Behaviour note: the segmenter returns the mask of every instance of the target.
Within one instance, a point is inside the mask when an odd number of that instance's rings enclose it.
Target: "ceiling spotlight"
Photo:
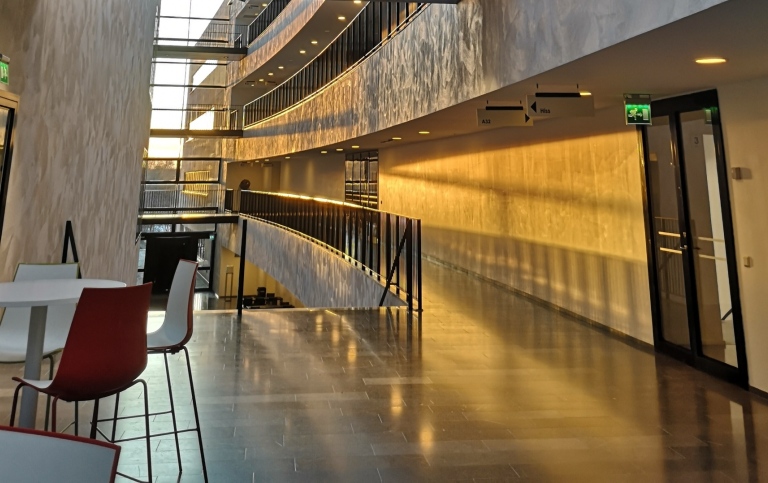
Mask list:
[[[353,145],[352,148],[354,149],[358,149],[361,147],[358,145]]]
[[[268,76],[272,76],[275,74],[271,72],[270,73],[269,71]]]
[[[258,82],[264,82],[264,79],[262,78],[258,80],[260,81]]]
[[[361,4],[362,2],[362,0],[354,0],[353,4],[354,3],[357,4]]]
[[[728,61],[724,58],[720,57],[711,57],[707,58],[700,58],[695,60],[696,64],[708,65],[721,64],[726,62]]]
[[[303,50],[298,51],[301,53],[299,54],[306,54],[306,52],[307,51]]]
[[[284,66],[279,66],[278,69],[283,70],[284,68]]]
[[[343,148],[337,148],[336,151],[339,152],[343,152]]]
[[[430,131],[419,131],[418,133],[421,135],[426,135],[430,134]]]
[[[346,17],[344,16],[340,16],[339,15],[338,20],[342,21],[346,20]]]
[[[400,137],[392,137],[391,139],[396,141],[401,140],[403,139]]]
[[[285,159],[290,159],[290,156],[285,156]]]
[[[322,153],[320,154],[326,154],[329,152],[325,150],[324,150],[320,152]]]
[[[580,91],[580,96],[586,97],[588,96],[592,96],[592,93],[588,91],[582,91],[581,93]]]
[[[318,44],[318,41],[317,40],[313,40],[312,39],[311,44],[316,45]]]

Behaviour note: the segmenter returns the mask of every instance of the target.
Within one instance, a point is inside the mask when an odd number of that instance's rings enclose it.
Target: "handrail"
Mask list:
[[[155,112],[164,114],[152,120],[159,124],[163,124],[162,128],[176,128],[194,130],[241,130],[241,117],[242,106],[214,105],[195,105],[191,104],[181,108],[168,108],[152,107],[153,117]],[[200,120],[198,125],[193,124],[196,120]],[[171,116],[173,112],[179,113],[175,116]],[[172,123],[175,127],[169,127]]]
[[[198,17],[181,17],[157,16],[154,40],[155,45],[164,46],[211,47],[244,48],[243,39],[247,33],[247,27],[233,24],[228,20],[202,18]],[[208,23],[198,38],[186,37],[160,37],[161,23],[161,19],[178,20],[186,20],[190,23],[200,21],[207,21]]]
[[[317,57],[291,77],[274,89],[244,106],[244,127],[250,127],[287,109],[320,91],[375,52],[387,41],[409,23],[416,15],[422,11],[426,4],[421,2],[398,2],[369,2],[339,36],[321,53]]]
[[[269,4],[265,7],[247,27],[247,45],[249,46],[263,33],[282,12],[291,1],[292,0],[271,0]]]
[[[291,231],[300,233],[354,264],[381,283],[386,291],[390,291],[405,301],[411,311],[421,311],[421,221],[419,220],[343,202],[300,196],[243,190],[241,193],[239,211],[241,215],[255,218]]]

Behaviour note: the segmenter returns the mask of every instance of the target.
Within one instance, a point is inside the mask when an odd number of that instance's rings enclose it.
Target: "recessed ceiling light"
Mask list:
[[[317,40],[313,40],[312,39],[311,44],[316,45],[318,44],[318,41]]]
[[[279,66],[278,69],[283,70],[284,68],[284,66]]]
[[[426,135],[430,134],[430,131],[419,131],[418,133],[421,135]]]
[[[580,96],[592,96],[592,93],[587,91],[582,91],[581,93],[580,91]]]
[[[390,139],[395,140],[402,140],[402,138],[400,137],[393,137]]]
[[[320,152],[322,153],[320,154],[326,154],[329,152],[325,150],[324,150]]]
[[[306,51],[304,50],[300,50],[300,54],[306,54]]]
[[[354,0],[354,3],[357,4],[361,4],[362,2],[362,0]]]
[[[342,21],[346,20],[346,17],[344,16],[340,16],[339,15],[338,20]]]
[[[728,61],[724,58],[720,57],[711,57],[707,58],[700,58],[695,61],[697,64],[710,65],[717,64],[721,64],[726,62]]]
[[[358,149],[361,147],[358,145],[353,145],[352,148],[354,149]]]
[[[259,79],[259,82],[264,82],[264,79],[262,78],[263,79]]]
[[[271,72],[268,73],[269,76],[273,76],[275,74]]]
[[[343,150],[343,148],[337,148],[336,151],[338,152],[342,152]]]
[[[285,156],[285,159],[290,159],[290,156]]]

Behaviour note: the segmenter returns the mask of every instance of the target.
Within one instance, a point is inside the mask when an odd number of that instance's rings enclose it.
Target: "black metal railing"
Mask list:
[[[360,267],[384,285],[384,291],[380,302],[383,306],[388,290],[404,299],[410,310],[421,311],[422,292],[421,287],[421,220],[371,209],[352,204],[292,195],[251,191],[241,191],[240,214],[248,216],[290,229],[318,242]]]
[[[226,189],[224,197],[224,208],[225,212],[229,212],[230,213],[235,212],[234,207],[234,189]]]
[[[225,190],[223,186],[218,184],[171,184],[148,184],[144,185],[141,213],[167,214],[201,212],[220,212],[223,208],[224,194]]]
[[[155,45],[211,47],[236,48],[246,47],[245,43],[248,26],[235,25],[224,19],[213,19],[190,17],[159,16],[156,22],[155,39]],[[204,28],[199,37],[189,37],[163,36],[165,23],[174,25],[174,31],[178,31],[180,26],[186,28],[188,32],[193,31],[197,28]]]
[[[175,129],[198,130],[242,130],[241,118],[242,106],[204,105],[197,105],[191,104],[184,108],[152,108],[152,129]]]
[[[406,25],[426,4],[418,2],[369,2],[343,32],[316,58],[292,77],[265,95],[245,105],[244,110],[244,126],[248,127],[268,118],[292,106],[320,90],[372,53],[389,38]]]
[[[291,1],[292,0],[272,0],[247,27],[247,45],[249,45],[263,33],[280,14]]]

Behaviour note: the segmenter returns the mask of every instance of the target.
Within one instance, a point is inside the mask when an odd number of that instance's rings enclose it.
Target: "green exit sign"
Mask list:
[[[3,61],[0,61],[0,83],[3,84],[8,85],[9,83],[9,64]]]
[[[651,96],[646,94],[627,94],[624,96],[625,100],[625,119],[627,125],[652,125],[651,114]]]

